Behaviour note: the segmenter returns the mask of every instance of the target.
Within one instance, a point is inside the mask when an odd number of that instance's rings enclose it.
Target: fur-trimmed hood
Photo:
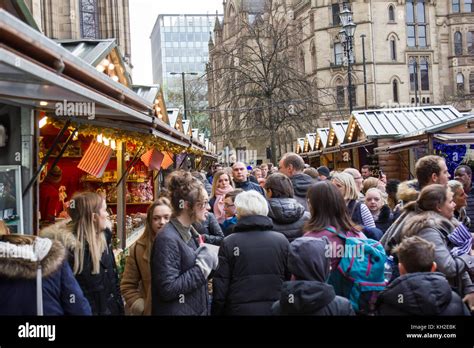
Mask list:
[[[13,239],[6,239],[0,242],[0,257],[0,277],[15,279],[27,279],[31,280],[36,279],[38,265],[38,261],[35,261],[38,254],[44,254],[39,256],[43,277],[47,277],[57,271],[63,264],[66,255],[64,246],[59,241],[47,241],[43,238],[39,238],[34,236],[28,236],[35,239],[35,244],[43,241],[41,248],[44,249],[39,252],[37,247],[32,245],[20,245]]]
[[[403,201],[403,205],[404,204],[417,200],[420,192],[418,181],[415,179],[416,180],[405,181],[400,183],[398,187],[397,194],[397,198],[399,201]]]
[[[67,250],[72,252],[76,249],[77,240],[75,236],[72,231],[72,228],[67,224],[72,220],[68,219],[57,223],[47,227],[40,231],[40,236],[61,242]]]
[[[402,237],[409,236],[417,235],[419,231],[428,228],[437,230],[441,232],[447,236],[448,234],[452,232],[455,227],[455,220],[449,220],[437,213],[432,211],[428,211],[416,215],[408,219],[406,222],[402,232]]]

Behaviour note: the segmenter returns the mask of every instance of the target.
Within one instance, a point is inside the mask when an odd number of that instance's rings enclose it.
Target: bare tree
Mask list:
[[[211,55],[211,61],[207,68],[212,77],[214,92],[213,108],[214,114],[224,118],[229,114],[226,132],[232,132],[236,139],[260,137],[270,137],[272,162],[276,164],[276,144],[277,134],[285,129],[292,128],[301,134],[315,126],[316,115],[320,112],[321,106],[318,101],[316,84],[308,79],[304,70],[304,56],[301,56],[302,27],[295,24],[280,1],[266,0],[263,13],[254,14],[246,12],[237,14],[232,20],[236,30],[236,34],[224,42],[217,44]]]

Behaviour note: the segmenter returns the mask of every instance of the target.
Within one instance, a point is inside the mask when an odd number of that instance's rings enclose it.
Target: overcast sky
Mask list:
[[[158,14],[200,14],[215,13],[217,9],[219,13],[223,13],[223,9],[222,0],[129,0],[130,10],[131,42],[132,49],[133,79],[134,84],[153,84],[152,75],[151,50],[150,36]]]

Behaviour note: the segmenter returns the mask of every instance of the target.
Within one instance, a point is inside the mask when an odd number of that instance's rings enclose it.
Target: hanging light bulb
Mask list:
[[[111,145],[110,144],[110,142],[109,138],[104,137],[103,140],[103,144],[107,146]]]
[[[119,79],[118,76],[113,76],[112,79],[116,82],[118,82]]]
[[[97,71],[101,72],[101,73],[105,71],[105,69],[104,65],[101,64],[97,66],[96,69]]]
[[[108,66],[110,63],[110,62],[106,57],[101,63],[104,67]]]
[[[108,65],[108,69],[110,70],[114,70],[115,66],[113,63],[111,63]]]
[[[103,141],[103,135],[102,134],[98,134],[97,137],[97,142],[102,143]]]
[[[40,129],[46,125],[48,120],[48,119],[46,116],[44,117],[41,119],[40,119],[39,123],[39,127]]]
[[[74,134],[72,141],[73,139],[73,141],[77,141],[78,139],[78,134],[77,130]]]
[[[112,149],[112,150],[116,150],[116,141],[112,139],[110,145]]]

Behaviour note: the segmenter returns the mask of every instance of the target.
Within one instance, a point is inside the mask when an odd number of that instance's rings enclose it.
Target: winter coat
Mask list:
[[[467,206],[465,207],[467,216],[470,218],[471,222],[471,223],[469,227],[469,231],[472,233],[474,233],[474,187],[472,187],[470,191],[467,195]]]
[[[306,221],[309,220],[310,216],[309,212],[306,212],[304,207],[293,198],[272,198],[268,200],[269,206],[269,210],[268,217],[272,218],[273,226],[273,230],[277,232],[283,233],[290,242],[303,235],[303,227]]]
[[[119,285],[118,276],[114,255],[111,246],[111,235],[110,231],[105,231],[107,242],[107,247],[101,257],[99,274],[92,274],[92,260],[87,242],[84,249],[84,260],[82,272],[74,275],[91,306],[93,315],[124,315],[124,307]],[[74,252],[76,245],[76,238],[67,224],[67,222],[61,222],[44,229],[40,232],[42,236],[61,241],[69,252],[69,263],[74,270]]]
[[[453,316],[470,315],[469,310],[463,302],[459,295],[454,292],[443,274],[438,272],[423,272],[406,274],[396,279],[383,291],[379,295],[377,301],[377,309],[379,315],[427,315]]]
[[[290,246],[288,261],[288,267],[293,276],[296,280],[284,282],[281,290],[280,300],[274,303],[272,310],[273,314],[278,315],[355,315],[351,304],[348,299],[336,295],[333,287],[326,283],[330,272],[329,259],[325,256],[328,240],[308,237],[294,239]]]
[[[57,241],[53,241],[47,254],[41,261],[42,281],[43,315],[91,315],[91,308],[72,272],[66,258],[66,251],[63,245]],[[7,315],[26,316],[37,315],[37,286],[36,282],[37,272],[37,262],[25,257],[7,257],[6,253],[0,252],[0,315]],[[21,256],[22,253],[15,253]],[[20,250],[15,246],[15,250]]]
[[[376,221],[374,217],[376,227],[379,229],[384,233],[386,232],[388,228],[392,225],[393,221],[393,215],[388,205],[386,203],[381,209]]]
[[[265,216],[247,216],[241,218],[235,226],[234,231],[231,235],[225,238],[219,250],[219,265],[213,278],[213,292],[212,315],[270,315],[273,302],[280,298],[281,284],[290,277],[287,268],[287,262],[289,242],[281,233],[273,232],[271,219]]]
[[[243,191],[247,191],[254,190],[258,192],[264,196],[265,197],[266,197],[264,191],[262,187],[257,184],[259,183],[255,183],[249,180],[248,180],[244,182],[239,182],[235,181],[235,188],[239,188],[243,190]]]
[[[293,185],[295,196],[294,198],[304,207],[307,212],[308,210],[307,201],[306,197],[308,189],[317,182],[317,181],[308,175],[303,173],[293,175],[290,179]]]
[[[227,219],[223,222],[222,227],[223,233],[225,237],[233,233],[234,228],[237,223],[237,218],[238,217],[234,216],[231,218]]]
[[[223,239],[224,239],[224,235],[220,226],[213,213],[208,213],[205,221],[201,223],[197,223],[193,224],[193,226],[197,232],[205,237],[205,242],[211,244],[220,245]]]
[[[194,235],[186,244],[173,223],[174,219],[172,219],[155,238],[152,251],[151,260],[152,292],[152,315],[177,315],[200,316],[209,314],[209,302],[207,284],[207,280],[200,268],[196,264],[196,260],[197,256],[195,250],[198,248],[199,244]]]
[[[407,228],[402,231],[402,237],[416,235],[434,244],[435,246],[435,261],[437,265],[437,270],[445,275],[451,285],[459,288],[461,294],[463,295],[474,292],[474,287],[467,271],[474,268],[474,256],[465,255],[453,257],[450,251],[451,247],[448,236],[455,228],[451,221],[434,212],[429,212],[424,212],[408,219],[406,223]]]
[[[152,243],[150,236],[144,234],[141,238],[136,241],[130,248],[121,282],[121,289],[128,311],[132,315],[151,315],[151,281],[150,258]]]

